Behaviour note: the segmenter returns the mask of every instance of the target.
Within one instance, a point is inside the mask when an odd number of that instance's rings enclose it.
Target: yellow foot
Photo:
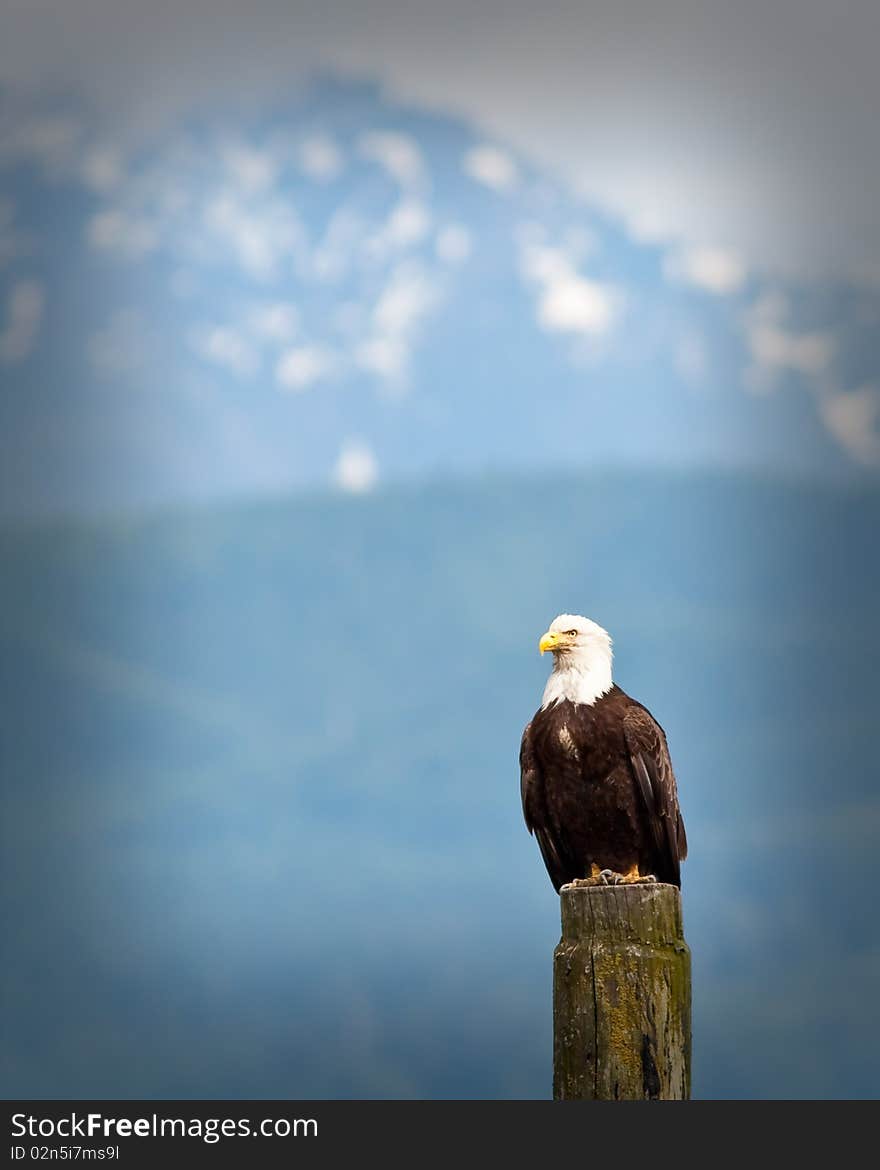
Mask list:
[[[624,884],[639,884],[656,883],[657,879],[653,874],[641,875],[637,865],[633,865],[628,872],[620,877],[620,882]]]
[[[592,862],[590,876],[576,879],[562,886],[561,889],[567,889],[589,887],[609,884],[602,876],[603,872],[610,874],[611,871],[601,871],[598,865]]]

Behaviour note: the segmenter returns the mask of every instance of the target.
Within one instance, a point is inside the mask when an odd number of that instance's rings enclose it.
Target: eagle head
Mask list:
[[[555,618],[541,638],[539,644],[540,652],[550,651],[556,656],[558,662],[560,656],[610,661],[612,650],[612,640],[607,631],[595,622],[580,615],[562,614]]]
[[[612,640],[608,632],[595,622],[580,615],[562,614],[555,618],[539,641],[539,648],[542,654],[548,650],[554,654],[554,667],[544,692],[543,707],[562,699],[578,703],[591,704],[612,688]]]

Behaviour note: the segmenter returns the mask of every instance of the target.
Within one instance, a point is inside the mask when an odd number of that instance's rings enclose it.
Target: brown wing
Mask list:
[[[521,793],[523,811],[526,825],[530,834],[534,833],[551,880],[557,891],[566,880],[567,869],[560,844],[555,840],[546,810],[543,779],[534,749],[530,723],[524,730],[520,749]]]
[[[687,840],[678,801],[676,782],[663,729],[645,708],[635,703],[624,716],[624,732],[630,761],[639,794],[648,819],[657,857],[657,878],[680,886],[680,862],[687,857]]]

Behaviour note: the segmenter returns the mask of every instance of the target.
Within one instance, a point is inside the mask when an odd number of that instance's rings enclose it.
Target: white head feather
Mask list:
[[[562,614],[554,619],[540,643],[541,650],[550,649],[554,656],[554,666],[545,688],[541,708],[547,708],[551,703],[564,700],[590,705],[613,687],[612,670],[612,640],[608,632],[596,623],[580,615]]]

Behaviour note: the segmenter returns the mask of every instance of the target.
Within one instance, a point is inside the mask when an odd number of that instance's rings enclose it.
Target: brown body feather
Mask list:
[[[659,881],[680,885],[680,861],[686,857],[687,845],[665,733],[646,709],[616,686],[589,705],[563,700],[538,711],[523,733],[520,756],[523,809],[528,829],[535,834],[554,887],[590,875],[592,866],[625,874],[637,866],[642,875],[654,874]]]

